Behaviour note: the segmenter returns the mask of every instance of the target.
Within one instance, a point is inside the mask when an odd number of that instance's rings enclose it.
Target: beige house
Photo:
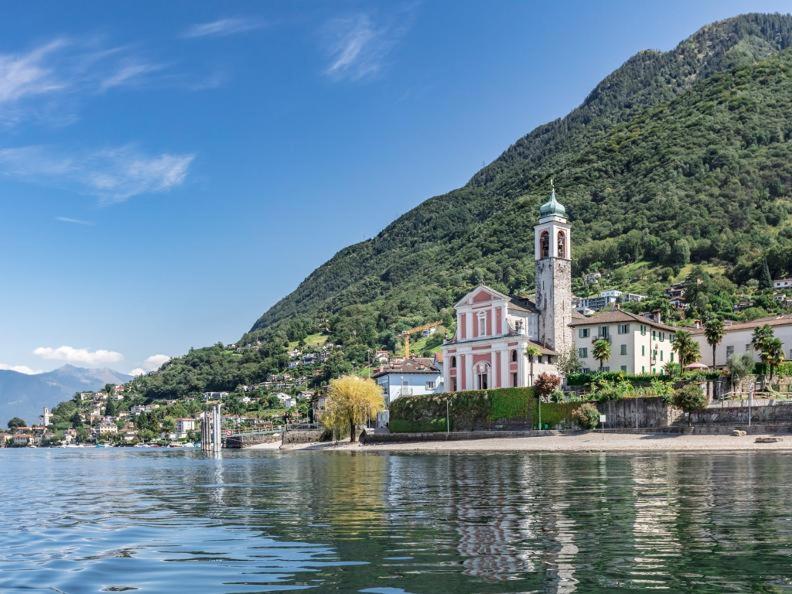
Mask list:
[[[781,339],[785,359],[792,360],[792,315],[782,315],[745,322],[724,322],[724,336],[716,348],[714,367],[724,367],[730,357],[751,351],[755,360],[759,362],[759,356],[752,347],[752,337],[755,329],[764,325],[770,326],[776,338]],[[693,337],[699,345],[702,357],[701,361],[709,366],[713,366],[712,355],[712,348],[707,342],[703,327],[692,330]]]
[[[603,371],[621,371],[631,374],[652,374],[663,373],[665,365],[670,362],[675,362],[675,354],[672,348],[672,338],[676,329],[649,318],[619,310],[610,310],[601,312],[585,319],[575,318],[571,323],[577,354],[584,372],[599,371],[600,363],[594,356],[594,343],[602,337],[611,342],[611,358],[603,363]]]

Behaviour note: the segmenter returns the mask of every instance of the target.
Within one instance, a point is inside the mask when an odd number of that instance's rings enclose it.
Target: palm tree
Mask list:
[[[723,337],[724,333],[724,325],[721,319],[715,317],[711,317],[704,322],[704,332],[706,339],[712,350],[712,367],[716,367],[716,349]]]
[[[773,338],[767,340],[764,351],[762,351],[761,357],[764,363],[768,366],[770,379],[772,380],[775,370],[779,366],[783,363],[784,359],[783,346],[782,341],[778,338],[773,337]]]
[[[698,344],[692,338],[689,332],[682,330],[677,330],[672,339],[673,348],[677,353],[680,365],[683,370],[688,365],[696,361],[700,356]]]
[[[769,325],[765,325],[755,328],[752,337],[751,343],[754,350],[759,353],[761,361],[765,367],[769,367],[769,360],[768,356],[771,350],[771,344],[775,339],[773,331]],[[765,374],[762,375],[762,389],[764,392],[765,386]]]
[[[764,348],[768,340],[774,338],[774,334],[772,328],[766,324],[765,325],[755,328],[753,333],[751,342],[752,346],[756,352],[761,352]]]
[[[600,372],[602,369],[605,361],[609,360],[611,357],[611,345],[610,341],[604,338],[600,338],[593,343],[593,357],[598,360],[600,365]]]
[[[533,386],[534,380],[534,363],[535,359],[541,355],[541,351],[540,347],[534,344],[527,344],[525,351],[525,356],[529,359],[530,369],[530,385]]]

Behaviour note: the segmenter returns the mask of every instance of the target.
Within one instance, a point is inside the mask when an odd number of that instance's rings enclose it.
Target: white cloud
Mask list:
[[[189,27],[183,32],[182,37],[187,38],[216,37],[227,36],[242,33],[261,28],[264,24],[258,20],[236,17],[234,18],[225,18],[203,23],[198,23]]]
[[[334,79],[358,80],[375,76],[382,70],[386,57],[406,31],[407,24],[411,19],[409,14],[401,15],[394,21],[399,24],[375,24],[370,16],[365,14],[359,14],[348,17],[335,19],[326,24],[324,31],[325,50],[329,58],[329,63],[324,71],[326,75]]]
[[[27,366],[23,365],[9,365],[4,363],[0,363],[0,370],[7,370],[14,371],[28,375],[32,375],[42,373],[42,370],[33,369]]]
[[[195,154],[176,154],[166,153],[147,155],[130,145],[127,145],[78,154],[44,146],[28,146],[0,149],[0,174],[41,185],[60,187],[99,197],[103,203],[121,202],[135,195],[168,191],[182,184],[186,178],[189,167],[194,158]]]
[[[85,226],[93,226],[94,224],[93,222],[75,218],[60,216],[55,217],[56,222],[57,221],[69,224],[73,224]]]
[[[85,96],[156,82],[163,85],[194,90],[208,76],[173,72],[169,66],[148,58],[138,45],[109,46],[99,37],[88,36],[83,38],[55,37],[33,48],[0,54],[0,125],[7,127],[40,122],[57,126],[69,125],[78,119],[79,104]]]
[[[170,356],[162,354],[156,354],[149,357],[143,362],[143,366],[146,370],[153,371],[158,369],[167,362],[171,360]]]
[[[45,94],[66,88],[68,83],[58,78],[53,69],[48,63],[48,59],[68,45],[67,41],[63,39],[55,39],[26,53],[20,54],[0,54],[0,103],[16,101],[28,96]]]
[[[121,353],[113,351],[101,349],[94,351],[64,345],[56,348],[50,347],[39,347],[34,350],[33,354],[47,360],[55,360],[88,365],[91,366],[116,363],[124,359]]]
[[[137,376],[144,375],[144,374],[158,370],[164,364],[171,360],[170,356],[162,354],[156,354],[150,356],[143,361],[142,366],[131,370],[128,375]]]
[[[101,81],[99,86],[101,90],[106,90],[117,87],[128,86],[141,83],[148,74],[162,70],[164,66],[159,64],[155,64],[135,61],[131,61],[120,65],[118,69]]]

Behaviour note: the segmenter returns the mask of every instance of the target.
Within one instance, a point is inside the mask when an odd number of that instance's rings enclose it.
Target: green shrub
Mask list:
[[[573,410],[572,417],[579,426],[583,429],[596,429],[599,423],[599,417],[600,417],[598,409],[592,403],[583,403]]]
[[[689,414],[695,412],[705,409],[708,403],[707,397],[697,383],[688,383],[675,391],[673,398],[673,403],[676,407]]]

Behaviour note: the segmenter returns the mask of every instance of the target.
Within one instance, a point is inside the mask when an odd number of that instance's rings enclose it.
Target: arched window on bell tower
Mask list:
[[[560,230],[557,236],[557,257],[562,258],[567,258],[566,239],[566,235],[564,231]]]
[[[550,246],[549,231],[545,230],[541,232],[540,239],[540,258],[548,258],[550,255]]]

